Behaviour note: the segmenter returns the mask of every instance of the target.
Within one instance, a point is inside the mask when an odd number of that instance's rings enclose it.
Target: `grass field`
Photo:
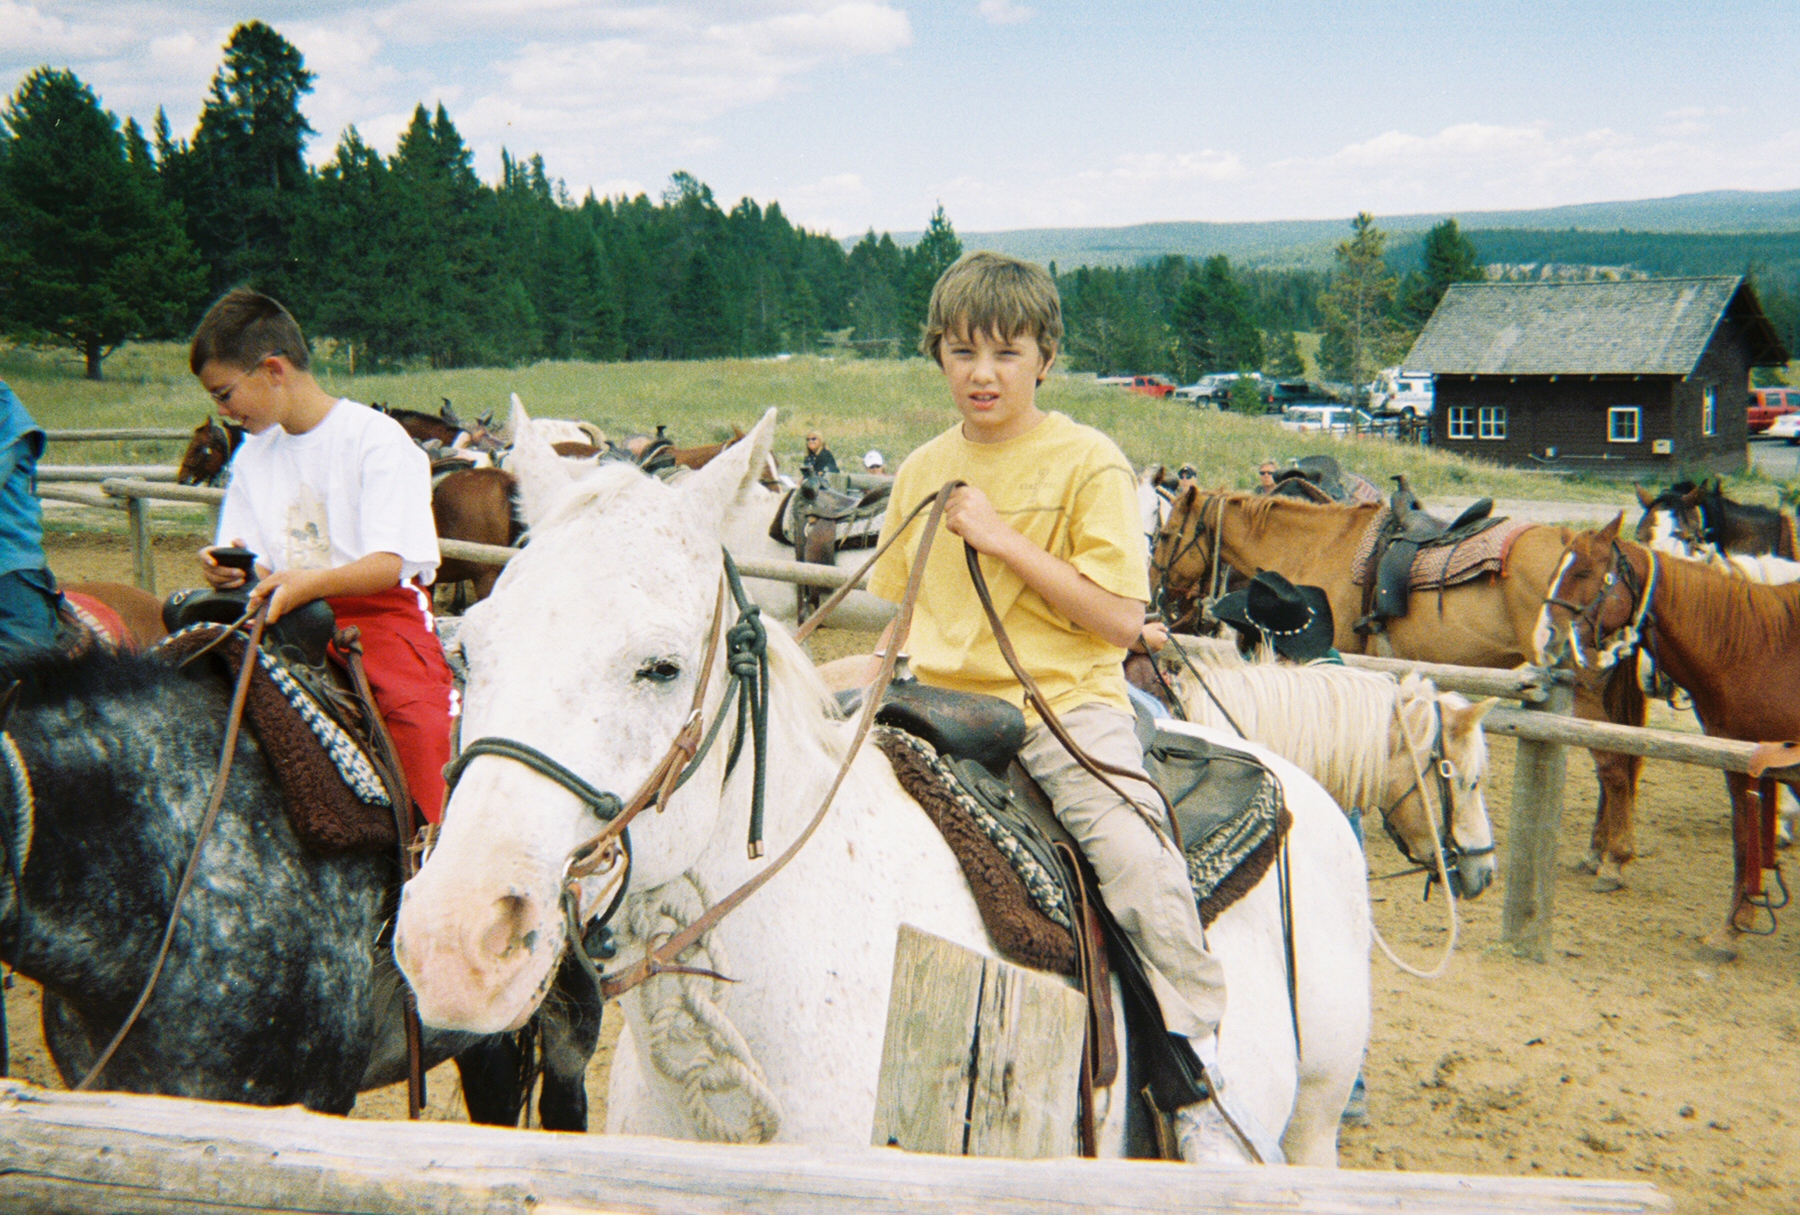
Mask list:
[[[939,372],[926,360],[841,360],[801,356],[781,361],[737,360],[647,363],[543,363],[512,369],[423,370],[351,377],[340,367],[315,367],[326,389],[357,399],[434,412],[446,396],[464,416],[491,411],[504,422],[509,394],[516,391],[534,416],[589,419],[616,435],[648,432],[664,423],[681,443],[704,443],[725,436],[733,423],[747,428],[770,406],[781,410],[777,453],[784,469],[798,466],[806,429],[818,427],[846,470],[870,447],[884,451],[891,471],[910,450],[955,420]],[[1382,440],[1298,436],[1279,429],[1272,420],[1225,415],[1132,394],[1079,377],[1054,375],[1040,394],[1040,404],[1106,430],[1136,464],[1194,462],[1204,484],[1248,488],[1259,460],[1326,452],[1385,487],[1388,474],[1406,472],[1415,488],[1426,495],[1619,501],[1621,483],[1511,469]],[[106,382],[85,381],[77,358],[59,353],[0,348],[0,377],[10,382],[40,423],[48,427],[193,426],[207,415],[209,403],[185,367],[185,346],[169,343],[127,346],[106,360]],[[57,447],[49,458],[56,462],[148,462],[174,459],[173,445],[107,443]],[[1773,501],[1773,486],[1753,474],[1735,481],[1736,497]]]

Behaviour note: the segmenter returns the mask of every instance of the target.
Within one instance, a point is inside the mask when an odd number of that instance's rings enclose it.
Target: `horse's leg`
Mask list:
[[[604,1003],[592,980],[578,964],[565,955],[550,998],[540,1012],[542,1064],[542,1081],[538,1105],[540,1126],[546,1130],[585,1132],[588,1128],[587,1069],[599,1041]]]
[[[1589,856],[1580,868],[1595,875],[1595,891],[1611,892],[1623,889],[1623,866],[1635,857],[1634,821],[1636,788],[1642,765],[1642,758],[1603,751],[1591,751],[1600,793]],[[1647,719],[1647,702],[1637,682],[1635,670],[1622,665],[1605,674],[1582,672],[1577,682],[1574,712],[1576,717],[1642,727]]]
[[[1703,960],[1718,962],[1734,961],[1738,956],[1738,940],[1752,923],[1755,909],[1747,900],[1753,856],[1759,855],[1760,847],[1754,842],[1761,829],[1760,802],[1748,777],[1737,773],[1726,773],[1725,778],[1732,805],[1734,872],[1731,900],[1725,924],[1704,938],[1698,952]]]
[[[517,1127],[538,1069],[536,1045],[539,1018],[534,1017],[532,1023],[517,1032],[486,1036],[455,1055],[454,1059],[461,1078],[464,1099],[471,1123]]]

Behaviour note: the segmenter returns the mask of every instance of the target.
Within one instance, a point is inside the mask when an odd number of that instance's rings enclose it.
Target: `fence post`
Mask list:
[[[1517,742],[1507,853],[1506,895],[1503,909],[1502,939],[1517,956],[1543,962],[1551,941],[1557,845],[1563,811],[1567,748],[1560,744],[1520,738]],[[1541,704],[1524,706],[1528,711],[1568,715],[1573,703],[1574,689],[1563,675],[1550,684],[1548,697]]]
[[[129,524],[135,584],[141,589],[154,594],[156,590],[151,528],[149,518],[150,505],[147,499],[139,497],[127,498],[126,505]]]

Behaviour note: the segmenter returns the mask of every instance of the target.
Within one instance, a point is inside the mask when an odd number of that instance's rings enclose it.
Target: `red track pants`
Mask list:
[[[360,630],[366,671],[374,697],[396,749],[412,798],[428,822],[437,823],[446,797],[442,769],[449,762],[452,721],[459,708],[452,677],[434,627],[429,592],[405,584],[373,595],[329,599],[339,629],[354,626]]]

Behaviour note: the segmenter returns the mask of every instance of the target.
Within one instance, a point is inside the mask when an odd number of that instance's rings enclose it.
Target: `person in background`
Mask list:
[[[1197,469],[1191,462],[1181,466],[1178,472],[1176,489],[1177,493],[1197,483]]]
[[[1335,624],[1327,593],[1318,586],[1292,584],[1286,577],[1275,571],[1259,571],[1246,587],[1221,597],[1211,610],[1214,616],[1237,631],[1239,652],[1251,656],[1266,640],[1278,657],[1299,665],[1322,660],[1343,664],[1333,645]]]
[[[1275,477],[1278,467],[1274,460],[1263,460],[1259,466],[1256,493],[1267,494],[1273,491],[1276,484]]]
[[[813,476],[838,473],[840,469],[833,453],[825,446],[822,435],[816,431],[812,431],[807,434],[805,441],[807,454],[802,463],[802,479],[808,476]]]
[[[32,650],[54,647],[59,625],[60,594],[43,552],[41,506],[35,492],[36,468],[47,438],[10,386],[0,380],[0,659],[10,659]]]
[[[877,475],[885,475],[885,461],[881,451],[872,449],[862,458],[866,473]]]
[[[309,370],[309,348],[295,320],[280,303],[265,295],[240,287],[212,305],[192,337],[189,366],[224,418],[241,423],[248,434],[235,455],[217,532],[218,543],[252,549],[261,581],[249,592],[253,607],[266,599],[270,624],[288,611],[322,598],[332,607],[339,627],[358,627],[370,684],[416,804],[427,821],[437,823],[442,811],[456,693],[435,627],[428,590],[440,561],[427,458],[394,419],[356,402],[326,394]],[[214,545],[200,551],[202,574],[215,590],[241,586],[246,574],[214,559]]]

